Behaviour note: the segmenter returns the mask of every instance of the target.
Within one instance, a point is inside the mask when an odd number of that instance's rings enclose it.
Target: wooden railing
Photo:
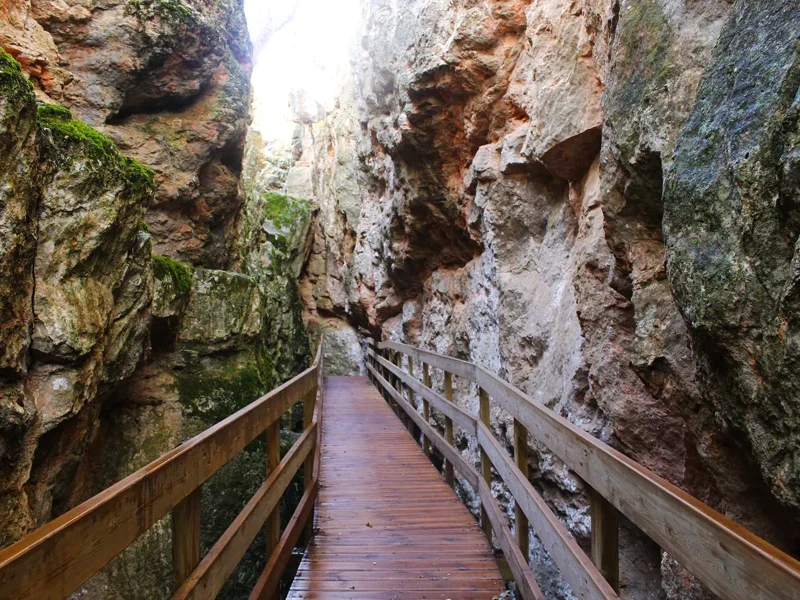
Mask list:
[[[323,394],[321,342],[313,365],[304,372],[214,426],[0,552],[0,600],[63,600],[168,513],[172,514],[172,549],[175,592],[173,599],[214,599],[256,536],[266,523],[268,562],[251,595],[251,600],[275,599],[281,576],[304,529],[308,537],[317,490]],[[266,481],[202,560],[200,556],[200,496],[202,484],[254,439],[265,433],[267,450]],[[305,430],[281,461],[280,454],[280,417],[302,400]],[[282,536],[280,528],[280,498],[303,465],[305,493]]]
[[[478,365],[394,342],[372,343],[368,353],[368,369],[373,381],[383,389],[385,396],[402,417],[420,428],[426,453],[433,444],[445,459],[445,477],[452,486],[454,466],[480,498],[482,509],[481,522],[491,543],[493,531],[511,570],[521,597],[526,600],[543,598],[527,562],[530,524],[578,599],[615,599],[619,590],[618,513],[622,513],[723,600],[781,599],[800,600],[800,563],[670,483],[585,432]],[[527,441],[529,433],[572,469],[590,488],[592,534],[591,560],[529,482],[527,470]],[[490,398],[514,418],[514,461],[491,432],[489,420]],[[453,375],[478,385],[480,406],[478,419],[453,404]],[[512,536],[503,513],[490,490],[493,467],[515,500],[516,541]],[[476,438],[481,450],[481,474],[452,446],[454,425]],[[430,366],[444,371],[444,398],[431,389]],[[444,414],[444,438],[428,423],[431,406]],[[422,383],[413,376],[415,362],[422,365]],[[422,398],[422,416],[414,406],[414,394]],[[402,367],[402,356],[407,357],[407,373]]]

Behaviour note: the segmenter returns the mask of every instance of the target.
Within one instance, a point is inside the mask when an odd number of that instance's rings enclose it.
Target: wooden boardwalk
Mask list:
[[[367,377],[325,377],[325,388],[318,507],[315,525],[318,530],[302,561],[288,597],[292,599],[490,599],[504,590],[505,586],[486,538],[467,508],[446,484]]]

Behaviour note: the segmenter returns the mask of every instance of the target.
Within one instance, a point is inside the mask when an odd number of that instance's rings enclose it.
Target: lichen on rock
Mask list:
[[[738,2],[734,7],[698,91],[697,100],[676,147],[675,160],[665,186],[665,229],[669,277],[697,350],[704,394],[717,414],[756,461],[774,496],[794,511],[800,510],[800,409],[797,398],[797,315],[798,207],[797,183],[800,178],[797,158],[800,76],[800,52],[796,40],[800,21],[795,3]]]

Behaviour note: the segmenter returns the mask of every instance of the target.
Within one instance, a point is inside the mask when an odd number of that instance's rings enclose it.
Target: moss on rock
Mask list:
[[[154,171],[135,160],[121,154],[111,140],[80,120],[74,119],[71,112],[63,107],[50,104],[39,104],[38,109],[38,121],[40,128],[58,134],[58,138],[51,141],[57,146],[76,144],[81,145],[86,155],[98,169],[98,174],[105,174],[110,169],[119,174],[135,194],[144,193],[151,193],[155,190],[154,181]],[[74,158],[74,152],[58,152],[53,157],[60,160],[69,160]]]
[[[7,102],[28,102],[32,101],[34,97],[32,84],[24,75],[18,62],[9,54],[4,51],[0,47],[0,100]]]
[[[159,281],[169,277],[179,294],[187,294],[191,287],[193,271],[192,267],[186,264],[162,255],[152,255],[154,275]]]
[[[127,11],[141,20],[163,19],[171,24],[181,24],[189,21],[195,16],[192,7],[178,0],[128,0]]]

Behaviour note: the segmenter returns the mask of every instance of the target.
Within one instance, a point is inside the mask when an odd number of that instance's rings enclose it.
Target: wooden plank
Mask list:
[[[487,483],[480,478],[478,488],[481,505],[486,508],[487,514],[497,535],[502,550],[514,577],[518,594],[524,600],[544,600],[544,596],[540,590],[527,563],[527,557],[523,556],[512,535],[506,523],[503,515]]]
[[[315,478],[306,489],[281,538],[274,552],[270,557],[266,566],[250,595],[248,600],[267,600],[271,598],[279,597],[280,582],[293,551],[311,518],[318,491],[318,480]]]
[[[316,525],[318,532],[306,552],[288,597],[302,597],[322,599],[359,598],[374,600],[381,598],[448,598],[490,600],[504,590],[504,584],[490,548],[472,515],[450,489],[366,377],[325,377],[324,428]],[[408,407],[410,417],[411,405],[394,395],[400,406]],[[369,369],[379,369],[371,363]]]
[[[315,385],[317,362],[309,369],[202,433],[0,552],[0,596],[22,600],[63,600],[205,481],[278,418]]]
[[[478,381],[502,407],[526,426],[532,435],[546,446],[568,466],[720,597],[733,600],[767,599],[800,600],[800,563],[680,489],[593,437],[492,374],[478,367]]]
[[[528,433],[526,428],[518,420],[514,419],[513,426],[513,442],[515,462],[523,478],[528,481],[529,470],[528,461]],[[518,545],[524,556],[529,556],[529,522],[527,517],[519,502],[515,502],[515,535]]]
[[[396,351],[393,355],[393,363],[395,368],[392,370],[393,376],[393,383],[394,387],[402,397],[403,395],[403,380],[396,373],[402,373],[402,354]],[[401,419],[413,437],[413,425],[407,416],[404,412],[400,412]]]
[[[406,384],[406,387],[408,403],[416,410],[415,397],[415,391],[410,385]],[[407,361],[408,379],[403,381],[416,381],[414,376],[413,357],[408,356]],[[413,438],[418,439],[418,434],[414,427],[413,423],[409,422],[409,426]]]
[[[428,401],[430,405],[439,410],[448,418],[467,433],[475,435],[476,429],[476,419],[450,401],[435,393],[430,387],[430,377],[428,374],[428,386],[424,385],[419,382],[380,357],[373,355],[379,363],[389,371],[402,379],[406,385]]]
[[[423,393],[423,417],[426,423],[430,423],[430,404],[427,396]],[[431,386],[431,381],[428,363],[423,363],[423,385],[430,390]],[[423,433],[423,447],[424,453],[428,456],[430,456],[430,441]]]
[[[439,435],[433,427],[423,420],[421,416],[404,402],[398,405],[405,410],[411,418],[418,425],[425,435],[431,442],[442,454],[448,462],[458,467],[458,471],[462,476],[472,487],[477,489],[477,483],[479,476],[476,470],[464,460],[455,448]],[[390,393],[394,392],[375,370],[373,371],[378,381],[388,389]],[[396,395],[395,399],[399,402],[400,397]],[[368,369],[372,368],[368,364]]]
[[[524,425],[535,438],[546,446],[568,466],[720,597],[741,600],[753,598],[792,600],[800,600],[800,563],[668,482],[588,434],[481,367],[393,342],[380,344],[404,352],[438,367],[448,369],[484,388],[503,408]]]
[[[413,357],[416,361],[429,363],[432,366],[449,372],[457,376],[474,382],[476,377],[475,371],[476,367],[474,364],[410,346],[396,342],[386,341],[377,344],[378,348],[385,348],[400,352]]]
[[[280,452],[280,419],[267,428],[266,433],[266,458],[267,476],[273,473],[279,466],[281,461]],[[280,503],[278,503],[272,511],[268,515],[265,526],[266,548],[266,556],[270,557],[276,549],[280,540],[281,534]],[[279,600],[277,597],[272,600]]]
[[[617,595],[583,551],[574,538],[533,487],[529,480],[515,464],[489,429],[481,423],[478,430],[478,442],[507,486],[515,501],[522,509],[532,524],[543,545],[577,598],[587,599],[617,600]]]
[[[617,509],[598,493],[592,489],[590,493],[591,511],[591,546],[592,558],[595,565],[609,584],[615,591],[619,592],[619,532],[618,513]]]
[[[172,554],[173,590],[178,589],[200,562],[200,513],[202,488],[197,488],[172,509]]]
[[[452,373],[445,371],[444,378],[445,396],[447,401],[452,403],[453,399],[452,378]],[[445,439],[448,444],[452,446],[454,442],[453,421],[449,416],[445,416]],[[454,487],[454,479],[453,464],[448,460],[445,464],[445,478],[448,484],[452,487]]]
[[[488,394],[481,388],[479,388],[479,405],[480,419],[484,426],[488,429],[490,428],[490,407]],[[481,469],[484,480],[488,485],[491,485],[492,477],[491,466],[491,462],[488,455],[485,450],[481,447]],[[490,545],[492,542],[492,527],[485,507],[481,504],[481,523]],[[523,555],[527,557],[528,553],[523,551]]]
[[[211,549],[191,575],[173,596],[172,600],[210,600],[215,598],[262,527],[267,517],[279,503],[282,495],[306,458],[313,449],[316,442],[316,427],[312,424],[299,438],[281,462]]]
[[[305,395],[303,401],[303,425],[304,429],[311,427],[313,423],[317,392],[316,389]],[[314,463],[314,454],[310,454],[306,459],[304,463],[304,487],[308,489],[313,479]],[[313,521],[308,521],[302,537],[305,543],[309,542],[313,534]]]

